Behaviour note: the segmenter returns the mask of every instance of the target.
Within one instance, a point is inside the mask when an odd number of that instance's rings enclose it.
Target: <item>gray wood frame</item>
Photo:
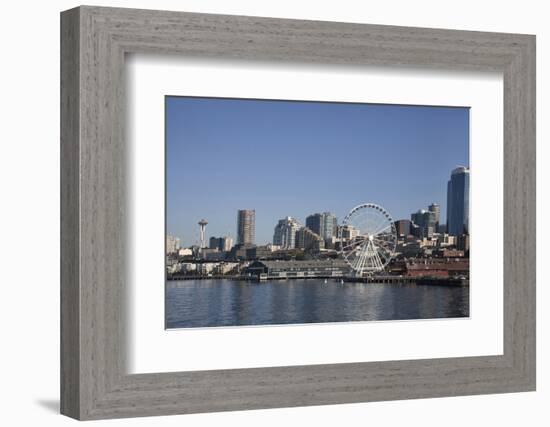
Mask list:
[[[329,404],[535,390],[535,36],[523,35],[370,25],[94,7],[84,6],[61,13],[61,413],[79,419],[94,419]],[[124,57],[127,52],[166,53],[193,56],[358,65],[367,64],[444,68],[454,70],[497,70],[504,74],[504,343],[504,355],[493,356],[436,359],[128,375],[125,370],[125,218]]]

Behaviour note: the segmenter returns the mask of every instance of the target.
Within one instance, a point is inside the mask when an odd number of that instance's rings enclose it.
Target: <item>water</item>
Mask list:
[[[180,328],[222,326],[291,324],[361,321],[469,317],[469,287],[404,284],[374,284],[327,281],[314,279],[255,282],[213,279],[203,280],[169,281],[166,287],[166,300],[167,328]]]

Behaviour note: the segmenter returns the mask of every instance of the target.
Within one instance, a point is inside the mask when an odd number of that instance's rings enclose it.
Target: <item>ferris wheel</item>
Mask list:
[[[395,251],[397,242],[396,229],[392,217],[385,209],[378,205],[370,203],[366,203],[353,208],[344,219],[342,225],[339,229],[339,240],[341,245],[340,254],[354,271],[356,275],[370,274],[384,270],[390,261]]]

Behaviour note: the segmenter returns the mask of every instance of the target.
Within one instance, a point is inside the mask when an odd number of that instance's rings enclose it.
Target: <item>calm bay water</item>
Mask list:
[[[469,317],[469,287],[400,284],[344,283],[314,279],[256,282],[213,279],[203,280],[169,281],[166,287],[166,300],[167,328],[178,328],[224,326],[336,322]]]

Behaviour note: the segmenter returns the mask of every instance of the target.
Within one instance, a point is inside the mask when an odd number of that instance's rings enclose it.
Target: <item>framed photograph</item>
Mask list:
[[[61,412],[81,420],[314,405],[535,390],[535,36],[477,32],[82,6],[61,13]]]

